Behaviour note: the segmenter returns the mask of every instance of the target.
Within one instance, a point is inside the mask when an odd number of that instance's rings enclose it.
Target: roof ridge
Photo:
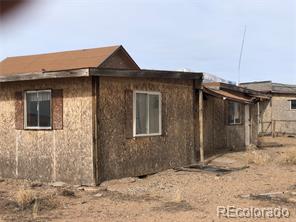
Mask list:
[[[42,53],[33,54],[29,54],[17,56],[9,56],[3,59],[1,62],[9,58],[17,58],[33,56],[39,56],[53,54],[57,54],[69,52],[74,52],[83,51],[99,49],[114,48],[115,50],[123,46],[121,45],[114,45],[110,46],[99,47],[91,48],[75,49],[70,50],[58,51]]]

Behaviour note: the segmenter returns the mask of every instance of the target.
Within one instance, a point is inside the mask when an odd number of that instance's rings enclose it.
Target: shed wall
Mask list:
[[[100,181],[128,176],[137,176],[154,173],[169,168],[193,163],[196,159],[196,152],[194,147],[193,100],[193,83],[189,80],[184,81],[180,80],[164,80],[142,79],[101,77],[99,88],[99,123],[98,127],[99,137],[99,149]],[[165,104],[162,117],[164,122],[163,129],[164,132],[162,136],[139,137],[130,139],[126,139],[126,128],[125,124],[126,118],[126,111],[125,94],[126,90],[133,90],[156,91],[161,92],[163,103]]]
[[[227,116],[226,104],[229,101],[209,95],[204,95],[204,144],[205,154],[209,155],[220,152],[226,149],[240,150],[245,148],[245,124],[244,117],[245,113],[244,104],[241,114],[242,124],[234,125],[228,125],[226,120]],[[258,126],[258,119],[257,108],[256,104],[250,104],[250,140],[251,144],[257,144]],[[196,128],[199,128],[198,123]]]
[[[93,167],[93,136],[92,113],[92,87],[90,78],[73,78],[69,79],[31,81],[12,83],[0,83],[0,177],[9,178],[23,178],[47,181],[61,181],[78,184],[94,184]],[[15,130],[15,91],[38,90],[41,89],[63,89],[63,130]]]

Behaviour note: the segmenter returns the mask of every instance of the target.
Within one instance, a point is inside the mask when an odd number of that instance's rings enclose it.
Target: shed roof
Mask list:
[[[35,73],[55,71],[68,70],[87,68],[95,68],[100,66],[105,61],[114,54],[117,50],[122,49],[126,52],[122,46],[112,46],[110,47],[106,47],[87,49],[68,51],[59,52],[43,54],[23,56],[9,57],[0,62],[0,76],[8,76],[17,74],[30,73]]]
[[[237,102],[242,103],[251,103],[253,102],[255,98],[251,96],[242,94],[242,93],[237,92],[233,92],[220,89],[215,89],[204,87],[204,91],[205,93],[219,98],[226,99]]]

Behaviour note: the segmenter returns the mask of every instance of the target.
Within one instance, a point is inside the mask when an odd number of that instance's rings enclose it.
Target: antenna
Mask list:
[[[240,75],[241,63],[243,51],[244,47],[245,37],[247,29],[247,27],[245,24],[243,37],[242,41],[240,53],[238,67],[238,80],[237,85],[239,85],[240,81]]]

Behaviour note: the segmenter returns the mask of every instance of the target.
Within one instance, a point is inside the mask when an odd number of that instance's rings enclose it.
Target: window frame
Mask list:
[[[50,89],[47,89],[43,90],[28,90],[24,91],[24,129],[33,130],[51,130],[53,129],[52,118],[52,90]],[[27,93],[37,93],[39,92],[49,92],[50,94],[50,126],[48,127],[41,126],[37,126],[31,127],[33,126],[27,126]],[[39,123],[39,115],[38,117],[38,125]]]
[[[138,90],[134,90],[133,93],[133,137],[141,137],[154,136],[158,136],[162,135],[162,96],[160,92],[154,91],[148,91]],[[147,128],[148,133],[144,134],[137,134],[136,131],[136,95],[138,94],[146,94],[148,95],[147,104],[147,114],[148,130]],[[159,97],[159,132],[157,133],[149,133],[149,95],[158,95]]]
[[[296,111],[296,108],[292,108],[292,101],[296,101],[296,99],[291,99],[290,102],[290,110],[292,111]]]
[[[228,109],[227,111],[228,113],[227,117],[227,121],[228,125],[234,126],[237,125],[241,125],[242,123],[242,117],[243,119],[242,111],[243,107],[241,103],[234,101],[228,101]],[[229,105],[230,103],[237,104],[238,104],[238,108],[239,110],[238,109],[239,117],[239,122],[235,122],[235,118],[233,118],[234,120],[234,122],[230,122],[229,119],[229,114],[230,116],[229,109]]]

